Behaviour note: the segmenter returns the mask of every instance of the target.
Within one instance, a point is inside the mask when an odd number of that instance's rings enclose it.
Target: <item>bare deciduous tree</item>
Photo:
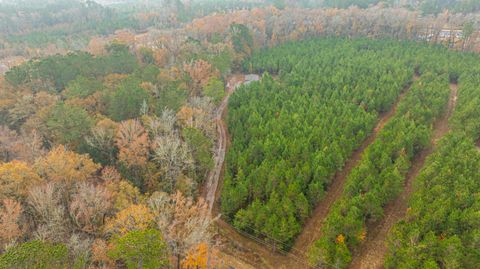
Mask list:
[[[91,247],[94,241],[90,238],[82,236],[79,234],[72,234],[66,243],[67,246],[69,250],[69,254],[73,257],[74,260],[88,262],[91,255]]]
[[[32,130],[29,134],[22,132],[22,134],[19,138],[19,144],[16,149],[16,155],[18,159],[26,162],[32,165],[36,159],[41,157],[45,155],[46,151],[43,146],[43,142],[41,137],[36,130]]]
[[[10,130],[7,126],[0,126],[0,157],[3,162],[8,162],[15,159],[24,161],[32,164],[35,159],[45,154],[45,152],[42,146],[42,142],[40,137],[34,129],[28,136],[24,131],[20,137],[14,130]]]
[[[69,233],[68,226],[68,219],[66,218],[65,209],[62,200],[60,186],[58,183],[51,182],[47,184],[34,187],[30,192],[28,199],[28,203],[33,211],[35,216],[35,221],[37,225],[36,236],[41,239],[50,240],[57,242],[63,241]]]
[[[175,124],[177,120],[174,110],[168,109],[163,110],[160,117],[147,117],[145,120],[145,124],[148,131],[151,137],[155,137],[161,135],[165,135],[172,134],[175,129]]]
[[[190,197],[186,197],[180,192],[176,192],[175,194],[169,195],[165,193],[154,193],[149,200],[149,206],[155,217],[155,220],[159,229],[163,234],[171,249],[173,255],[177,256],[177,268],[179,268],[181,260],[185,257],[190,250],[202,243],[210,244],[213,240],[213,233],[210,229],[214,220],[209,213],[208,206],[202,198],[196,202]]]
[[[72,195],[69,207],[69,213],[74,223],[81,231],[92,234],[97,234],[101,228],[105,216],[111,209],[112,204],[111,201],[111,195],[104,187],[86,183],[77,184],[76,193]]]
[[[16,132],[12,130],[11,130],[6,126],[0,126],[0,157],[3,162],[7,162],[15,158],[15,148],[18,143],[18,137]]]
[[[86,143],[91,147],[101,153],[106,160],[111,163],[114,161],[115,144],[116,124],[112,122],[112,124],[98,124],[91,130],[91,134],[85,137]]]
[[[202,111],[202,113],[196,113],[194,116],[194,126],[192,126],[201,130],[210,137],[213,138],[215,137],[215,123],[214,119],[215,113],[215,104],[213,103],[211,98],[207,97],[195,97],[190,100],[190,106],[194,108],[194,109],[198,111]]]
[[[215,113],[215,105],[209,97],[193,97],[187,105],[182,107],[178,113],[178,117],[184,126],[197,128],[201,130],[211,138],[215,138],[215,123],[214,119]]]
[[[187,145],[181,141],[179,137],[174,135],[169,135],[167,136],[157,136],[154,141],[154,159],[160,166],[161,171],[164,173],[166,179],[169,183],[171,191],[174,188],[177,177],[181,174],[181,172],[192,168],[193,164],[193,159]]]

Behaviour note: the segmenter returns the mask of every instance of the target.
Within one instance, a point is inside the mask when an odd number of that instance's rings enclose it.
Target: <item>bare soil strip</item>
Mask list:
[[[228,253],[240,260],[257,268],[285,269],[298,268],[311,268],[308,264],[307,260],[303,257],[298,257],[292,254],[286,253],[281,253],[275,250],[273,246],[260,239],[246,233],[237,230],[223,220],[217,220],[217,226],[218,232],[223,240],[222,251]]]
[[[383,268],[384,260],[387,249],[386,243],[386,239],[390,231],[395,223],[404,218],[408,207],[408,199],[413,191],[413,181],[418,175],[424,165],[426,159],[433,151],[438,141],[449,131],[448,120],[452,113],[456,105],[458,88],[456,84],[450,84],[451,92],[447,110],[442,117],[435,122],[433,129],[432,146],[423,150],[416,156],[412,162],[412,166],[406,177],[404,190],[397,199],[388,204],[385,208],[384,213],[384,217],[379,221],[368,225],[368,232],[367,239],[360,248],[358,252],[354,253],[352,262],[350,266],[351,269],[370,269]]]
[[[227,133],[226,126],[223,120],[223,115],[226,108],[228,104],[229,97],[235,90],[244,81],[245,77],[244,75],[233,75],[228,81],[226,95],[217,109],[215,113],[215,122],[217,130],[217,135],[218,139],[217,143],[217,147],[215,150],[215,164],[214,169],[211,170],[207,178],[206,182],[206,186],[202,194],[206,201],[209,206],[210,213],[212,213],[213,207],[215,202],[216,194],[225,158],[227,138]]]

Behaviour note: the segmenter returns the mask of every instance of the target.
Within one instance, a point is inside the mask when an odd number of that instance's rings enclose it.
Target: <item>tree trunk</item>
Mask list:
[[[143,269],[143,259],[140,257],[138,264],[138,269]]]

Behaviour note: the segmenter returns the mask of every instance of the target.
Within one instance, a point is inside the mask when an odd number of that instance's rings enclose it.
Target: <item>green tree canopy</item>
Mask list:
[[[0,269],[7,269],[64,269],[68,268],[68,251],[66,246],[62,244],[56,244],[38,240],[33,240],[35,241],[26,242],[10,248],[0,256]]]
[[[217,78],[211,78],[206,85],[203,90],[203,95],[212,98],[212,99],[215,103],[219,104],[225,95],[224,83],[220,80]]]
[[[124,235],[119,237],[115,237],[112,241],[113,245],[113,249],[108,254],[111,258],[125,262],[128,269],[135,269],[139,268],[150,269],[157,269],[168,264],[167,254],[168,252],[167,246],[160,233],[159,230],[149,229],[140,231],[138,230],[131,231]]]
[[[46,124],[49,137],[55,144],[67,144],[76,147],[94,124],[94,121],[84,109],[80,107],[72,105],[67,105],[64,103],[59,103],[50,110],[47,116],[45,124]]]
[[[139,86],[140,80],[130,77],[121,82],[121,83],[111,96],[109,97],[108,104],[108,111],[110,118],[116,121],[121,121],[138,117],[141,111],[141,107],[143,103],[149,100],[148,93],[144,89]]]
[[[196,163],[195,167],[197,171],[198,177],[202,179],[201,182],[207,173],[213,166],[213,160],[211,151],[213,146],[213,141],[204,134],[198,129],[194,128],[184,128],[183,131],[183,136],[185,140],[190,147],[191,148],[193,157]]]
[[[101,90],[103,87],[102,83],[94,78],[89,78],[82,76],[78,76],[76,79],[69,82],[63,94],[67,99],[78,98],[84,98],[96,92]]]

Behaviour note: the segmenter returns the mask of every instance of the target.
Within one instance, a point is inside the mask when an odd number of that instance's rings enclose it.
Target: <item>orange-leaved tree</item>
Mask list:
[[[112,234],[123,235],[130,231],[137,230],[143,230],[148,229],[152,227],[154,223],[154,216],[149,208],[142,204],[137,205],[133,204],[117,213],[114,217],[108,220],[105,229],[106,232]]]
[[[138,120],[128,120],[121,123],[117,132],[115,141],[117,146],[119,149],[119,154],[118,156],[119,160],[129,167],[139,166],[143,166],[147,163],[148,146],[149,142],[148,139],[148,135],[144,128]]]
[[[3,208],[0,209],[0,239],[2,244],[9,243],[22,235],[24,231],[19,224],[21,215],[23,211],[22,207],[20,203],[14,200],[10,199],[3,199]]]
[[[77,182],[85,181],[93,177],[96,172],[100,167],[100,165],[96,164],[86,155],[78,154],[72,151],[66,150],[64,146],[58,146],[53,149],[44,157],[38,159],[35,163],[34,167],[40,176],[50,181],[59,181],[64,182],[68,185]]]
[[[15,160],[11,162],[0,164],[0,199],[11,198],[24,198],[28,193],[30,188],[36,184],[40,183],[42,180],[39,176],[27,163]]]
[[[187,255],[181,264],[182,269],[200,269],[215,268],[217,263],[216,258],[216,250],[211,247],[208,243],[202,242],[191,249],[187,254]]]

